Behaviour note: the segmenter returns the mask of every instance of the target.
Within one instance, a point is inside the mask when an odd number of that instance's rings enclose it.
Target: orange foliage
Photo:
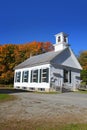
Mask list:
[[[30,42],[23,44],[14,44],[16,45],[11,44],[7,44],[0,46],[0,83],[5,83],[5,84],[14,82],[13,81],[13,71],[14,73],[13,69],[14,67],[28,58],[32,55],[36,55],[49,51],[53,50],[53,47],[51,43],[49,42],[44,42],[46,43],[40,42],[32,41],[34,42],[28,43]]]

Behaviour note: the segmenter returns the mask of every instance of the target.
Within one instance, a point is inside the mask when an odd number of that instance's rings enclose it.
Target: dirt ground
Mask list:
[[[55,124],[55,125],[59,123],[59,124],[70,123],[87,123],[87,94],[71,93],[53,94],[42,94],[26,92],[17,92],[11,93],[9,93],[16,96],[17,98],[17,99],[13,101],[3,102],[5,103],[0,103],[0,125],[5,125],[10,123],[10,125],[13,124],[12,127],[13,129],[13,125],[15,125],[14,127],[19,124],[19,121],[21,124],[25,122],[29,125],[32,124],[33,126],[36,122],[37,125],[42,123],[43,125],[43,121],[46,125],[49,122],[50,125]],[[8,130],[7,128],[6,130]]]

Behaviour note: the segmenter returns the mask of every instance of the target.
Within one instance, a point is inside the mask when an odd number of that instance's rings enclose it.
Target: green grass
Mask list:
[[[62,92],[53,91],[55,92],[40,92],[37,91],[33,93],[42,94],[60,94]]]
[[[63,126],[62,130],[87,130],[87,124],[69,124],[64,126]]]
[[[0,94],[0,102],[9,101],[10,100],[14,100],[16,98],[12,95],[6,94]]]
[[[27,121],[22,122],[18,121],[20,122],[13,122],[9,121],[9,122],[6,123],[6,122],[2,124],[1,122],[0,125],[0,130],[13,130],[11,129],[16,130],[87,130],[87,124],[61,124],[63,123],[59,124],[55,124],[57,125],[51,123],[50,125],[48,124],[44,124],[44,122],[41,126],[41,124],[37,124],[36,122],[36,124],[32,124],[31,122],[31,125],[29,121],[25,122]]]
[[[79,90],[75,93],[87,94],[87,90]]]
[[[36,129],[34,130],[87,130],[87,124],[69,124],[61,125],[63,124],[59,125],[56,125],[52,127],[53,126],[46,127],[45,124],[42,128],[42,126],[34,128]],[[23,128],[22,130],[24,130]],[[27,130],[28,130],[28,129],[27,128]],[[32,128],[32,130],[33,130],[33,129]]]

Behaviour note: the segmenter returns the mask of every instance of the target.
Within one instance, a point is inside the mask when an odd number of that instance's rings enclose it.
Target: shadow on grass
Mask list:
[[[29,91],[16,89],[6,88],[0,88],[0,94],[7,94],[16,93],[27,92]]]

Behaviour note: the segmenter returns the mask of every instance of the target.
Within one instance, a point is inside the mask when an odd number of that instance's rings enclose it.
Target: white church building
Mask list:
[[[68,43],[68,35],[62,32],[55,35],[56,41],[56,42],[54,45],[54,51],[44,53],[39,55],[33,56],[29,58],[20,64],[15,67],[14,70],[15,70],[14,75],[14,88],[17,89],[23,89],[31,91],[56,91],[60,89],[61,91],[63,87],[64,87],[72,91],[75,91],[80,83],[80,72],[82,69],[82,68],[79,63],[73,52],[70,47]]]

